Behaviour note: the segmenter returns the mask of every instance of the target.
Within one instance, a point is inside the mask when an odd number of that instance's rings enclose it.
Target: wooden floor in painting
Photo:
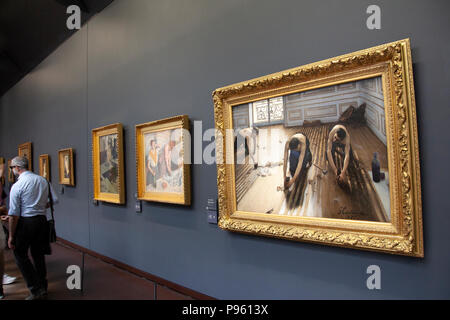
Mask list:
[[[292,187],[289,192],[277,191],[277,187],[282,185],[283,179],[282,166],[277,165],[268,169],[269,175],[255,177],[256,171],[247,166],[246,175],[252,177],[252,183],[242,177],[237,181],[236,188],[239,192],[239,199],[237,203],[237,209],[241,211],[266,213],[293,216],[300,216],[349,219],[371,221],[385,221],[389,219],[386,213],[389,203],[383,205],[369,174],[373,153],[378,151],[382,171],[387,172],[387,148],[372,132],[367,126],[348,127],[351,138],[353,152],[356,159],[355,163],[349,170],[349,180],[350,190],[344,190],[337,185],[334,175],[325,158],[326,146],[331,124],[324,124],[319,126],[286,128],[280,126],[284,141],[291,135],[300,132],[309,137],[314,166],[309,168],[307,174],[301,183]],[[279,156],[282,162],[283,154]],[[326,174],[320,169],[327,170]]]

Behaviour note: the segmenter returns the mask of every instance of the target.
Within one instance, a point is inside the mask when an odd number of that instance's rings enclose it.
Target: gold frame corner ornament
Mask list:
[[[216,147],[217,160],[217,176],[219,211],[219,226],[223,229],[238,232],[290,240],[310,242],[343,247],[419,257],[424,257],[421,192],[417,123],[410,42],[408,38],[332,58],[216,89],[212,94],[216,129],[225,137],[226,129],[233,129],[232,120],[232,106],[258,100],[377,76],[382,76],[386,113],[386,131],[388,135],[388,153],[391,187],[391,223],[357,221],[338,219],[275,216],[269,217],[265,214],[236,211],[236,197],[234,191],[233,166],[225,162],[227,147],[226,139],[219,141]]]
[[[145,185],[146,180],[144,166],[145,168],[145,156],[144,154],[145,148],[143,139],[145,134],[160,131],[172,129],[184,129],[182,138],[183,148],[183,156],[186,161],[186,155],[185,150],[188,150],[188,154],[190,154],[190,137],[186,136],[186,132],[189,132],[190,126],[189,118],[186,114],[136,125],[135,127],[136,157],[137,198],[140,200],[177,204],[189,206],[191,203],[191,180],[190,163],[183,162],[183,194],[174,194],[159,192],[147,192]]]
[[[123,125],[119,123],[109,125],[93,129],[92,130],[92,157],[93,177],[94,199],[100,201],[118,204],[125,204],[125,190],[124,167],[123,130]],[[117,134],[118,140],[118,188],[119,192],[117,194],[101,192],[100,183],[100,137],[112,134]]]

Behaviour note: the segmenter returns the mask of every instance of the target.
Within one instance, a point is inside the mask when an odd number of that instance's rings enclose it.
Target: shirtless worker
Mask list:
[[[351,151],[350,136],[345,126],[338,124],[333,127],[329,134],[327,145],[327,152],[326,154],[328,162],[336,176],[337,183],[341,186],[344,182],[346,177],[349,164],[352,156]],[[344,157],[342,169],[337,167],[335,162],[336,152],[337,153]]]
[[[284,191],[288,190],[297,180],[301,174],[306,174],[306,170],[312,165],[312,155],[310,150],[310,146],[308,138],[302,133],[297,133],[292,136],[285,144],[284,157],[283,171],[284,183]],[[289,153],[289,170],[291,178],[286,175],[287,162],[288,158],[288,151]]]

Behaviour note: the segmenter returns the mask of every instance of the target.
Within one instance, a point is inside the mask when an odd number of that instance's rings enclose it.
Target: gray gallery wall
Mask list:
[[[448,106],[450,46],[448,40],[450,6],[448,1],[374,1],[172,0],[116,0],[62,45],[34,70],[0,99],[0,156],[13,157],[20,143],[32,140],[35,169],[40,154],[50,153],[53,185],[58,189],[57,149],[73,147],[76,154],[76,188],[66,188],[56,209],[59,236],[80,245],[186,287],[220,299],[287,299],[334,298],[343,299],[450,298],[450,209],[448,197],[449,168],[445,166],[450,162],[448,124],[450,113]],[[216,166],[192,165],[193,198],[191,207],[144,203],[142,214],[135,214],[133,197],[136,189],[134,142],[134,125],[141,123],[186,113],[192,121],[202,121],[204,129],[214,127],[211,92],[218,87],[407,37],[411,38],[417,107],[422,176],[425,258],[420,259],[234,234],[207,223],[204,209],[207,198],[216,197]],[[90,129],[120,121],[124,125],[127,199],[125,206],[92,203]],[[366,268],[374,263],[382,269],[382,290],[369,291],[366,287]],[[366,9],[371,3],[381,6],[382,30],[367,30],[366,25]]]

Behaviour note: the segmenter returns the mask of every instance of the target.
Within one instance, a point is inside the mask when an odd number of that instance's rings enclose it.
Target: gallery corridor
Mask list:
[[[84,284],[83,292],[80,290],[69,290],[66,285],[67,280],[70,275],[66,273],[68,266],[73,265],[82,266],[82,253],[78,250],[59,242],[52,245],[53,250],[53,254],[47,257],[48,280],[49,284],[48,289],[48,300],[192,300],[193,298],[177,292],[169,288],[119,268],[90,255],[85,254]],[[23,300],[30,294],[22,277],[15,263],[12,251],[8,249],[5,253],[5,272],[11,276],[18,277],[15,283],[8,285],[4,285],[5,296],[5,300]]]

